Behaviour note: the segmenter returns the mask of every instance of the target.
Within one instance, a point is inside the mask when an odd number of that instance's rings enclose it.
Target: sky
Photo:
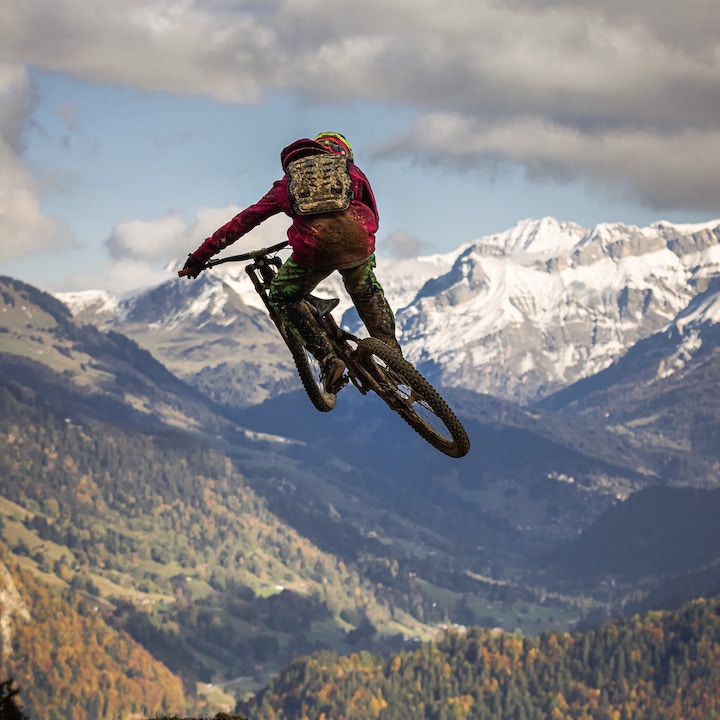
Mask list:
[[[345,134],[374,189],[379,208],[378,256],[387,259],[450,251],[476,238],[507,230],[520,220],[550,216],[590,228],[607,221],[643,226],[655,221],[700,222],[720,217],[720,7],[714,0],[326,0],[2,0],[0,4],[0,272],[53,291],[103,289],[120,294],[164,282],[205,237],[262,196],[281,175],[279,151],[295,139],[331,129]],[[281,215],[255,229],[232,248],[238,252],[281,240],[289,220]]]

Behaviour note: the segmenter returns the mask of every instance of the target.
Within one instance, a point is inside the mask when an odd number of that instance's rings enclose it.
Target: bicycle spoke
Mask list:
[[[362,342],[359,348],[364,367],[371,377],[374,385],[374,389],[392,409],[400,414],[417,432],[438,449],[452,457],[462,457],[469,449],[469,442],[464,429],[454,414],[437,392],[416,369],[399,355],[377,340],[371,339]]]

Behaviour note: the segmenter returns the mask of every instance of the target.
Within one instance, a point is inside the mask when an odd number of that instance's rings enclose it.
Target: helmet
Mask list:
[[[346,155],[351,161],[353,158],[353,154],[351,146],[345,137],[339,133],[333,132],[321,132],[313,139],[325,147],[330,153]]]

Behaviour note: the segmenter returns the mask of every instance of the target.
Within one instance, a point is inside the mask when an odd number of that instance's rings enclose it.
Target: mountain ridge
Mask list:
[[[440,386],[463,387],[529,405],[609,366],[639,341],[669,325],[720,276],[720,220],[681,226],[659,221],[643,228],[607,222],[590,229],[548,217],[518,222],[512,229],[464,244],[452,252],[407,260],[379,258],[377,274],[396,313],[398,333],[406,355],[430,380]],[[252,404],[294,388],[293,369],[241,267],[220,266],[188,286],[177,279],[120,301],[99,293],[57,294],[82,318],[122,331],[159,356],[174,372],[222,402]],[[354,331],[363,329],[335,273],[319,289],[319,294],[340,297],[344,323]],[[214,343],[233,358],[221,367],[207,345]],[[707,307],[704,322],[717,322],[718,313]],[[267,371],[256,364],[260,352],[267,352]],[[254,389],[238,379],[247,375]]]
[[[567,238],[576,239],[578,230],[550,222],[555,231],[566,238],[564,254],[551,254],[543,244],[539,253],[533,253],[533,244],[525,244],[521,253],[497,251],[497,246],[480,240],[460,254],[451,272],[436,281],[430,298],[426,292],[414,305],[398,311],[398,322],[406,352],[422,372],[442,385],[463,386],[529,404],[583,377],[595,374],[627,351],[635,342],[666,325],[685,309],[696,293],[704,291],[720,269],[720,221],[712,231],[703,226],[695,232],[683,234],[662,224],[644,230],[606,225],[597,227],[573,245]],[[551,245],[554,250],[563,243],[556,240]]]

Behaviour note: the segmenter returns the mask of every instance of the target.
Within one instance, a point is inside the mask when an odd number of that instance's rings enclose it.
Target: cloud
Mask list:
[[[76,273],[67,278],[66,284],[69,289],[76,290],[98,288],[117,293],[123,293],[162,283],[173,277],[175,270],[182,266],[188,254],[196,249],[208,236],[235,216],[242,209],[234,205],[221,208],[201,208],[193,219],[176,212],[170,212],[159,218],[148,220],[131,219],[118,222],[104,243],[113,261],[94,274]],[[289,220],[285,215],[270,218],[227,249],[223,255],[238,254],[280,242],[284,239]]]
[[[37,185],[22,155],[22,132],[33,107],[28,72],[21,66],[16,65],[0,64],[0,261],[6,261],[60,244],[61,227],[58,222],[45,216],[40,210]]]
[[[358,97],[495,118],[527,114],[614,125],[638,123],[652,127],[681,122],[703,126],[716,122],[704,113],[720,96],[717,80],[719,17],[714,0],[689,0],[681,6],[669,0],[636,0],[632,3],[513,0],[502,4],[489,0],[371,0],[341,10],[328,0],[289,0],[285,2],[239,3],[222,0],[99,0],[90,14],[81,0],[5,0],[0,16],[5,51],[21,62],[72,73],[93,80],[172,92],[198,92],[229,101],[254,102],[265,92],[284,89],[327,99],[347,100]],[[670,92],[678,93],[684,102],[680,104]]]
[[[419,239],[403,230],[399,229],[392,232],[379,243],[379,252],[392,259],[400,259],[415,258],[428,251],[430,246]]]
[[[235,9],[231,3],[184,0],[98,0],[90,13],[82,0],[35,0],[30,6],[23,0],[9,0],[0,7],[0,30],[5,55],[33,66],[70,73],[91,81],[132,86],[157,91],[203,93],[228,101],[253,102],[273,83],[276,35],[272,27],[250,13]]]
[[[98,0],[90,13],[82,0],[5,0],[0,7],[0,60],[70,73],[87,81],[128,85],[153,91],[204,94],[227,102],[256,103],[266,94],[281,91],[325,102],[367,101],[417,109],[417,121],[377,149],[377,153],[477,169],[509,165],[523,167],[530,179],[580,180],[601,191],[624,193],[653,208],[716,211],[720,144],[720,19],[716,0],[604,0],[372,0],[340,7],[328,0]],[[21,198],[12,205],[30,218],[28,234],[36,243],[52,229],[33,204],[35,189],[11,139],[18,137],[11,127],[3,137],[3,170]],[[116,253],[132,250],[133,227],[117,227],[109,246]],[[12,103],[15,125],[23,117],[18,103]],[[158,226],[158,251],[168,243]]]
[[[408,155],[424,158],[427,162],[450,163],[460,167],[484,166],[490,168],[505,164],[523,165],[530,180],[552,179],[562,182],[582,178],[599,192],[632,198],[648,207],[666,209],[717,210],[717,165],[707,159],[720,156],[720,131],[682,130],[656,136],[631,127],[610,133],[591,133],[545,120],[518,118],[501,126],[472,120],[461,115],[436,113],[422,116],[407,133],[375,150],[381,156]]]
[[[234,205],[221,208],[201,208],[192,220],[177,212],[170,212],[163,216],[149,221],[135,219],[119,221],[105,242],[111,257],[117,260],[130,260],[152,264],[164,264],[175,259],[185,259],[188,253],[194,251],[207,237],[234,217],[242,209]],[[285,238],[285,230],[289,223],[288,217],[283,215],[271,218],[232,245],[233,252],[240,253],[252,247],[256,248],[276,243]]]
[[[160,261],[169,259],[178,253],[178,247],[187,244],[187,236],[189,232],[189,222],[179,213],[172,212],[160,218],[150,221],[136,220],[125,220],[117,223],[110,236],[105,242],[111,257],[118,260],[131,258],[140,261]]]

